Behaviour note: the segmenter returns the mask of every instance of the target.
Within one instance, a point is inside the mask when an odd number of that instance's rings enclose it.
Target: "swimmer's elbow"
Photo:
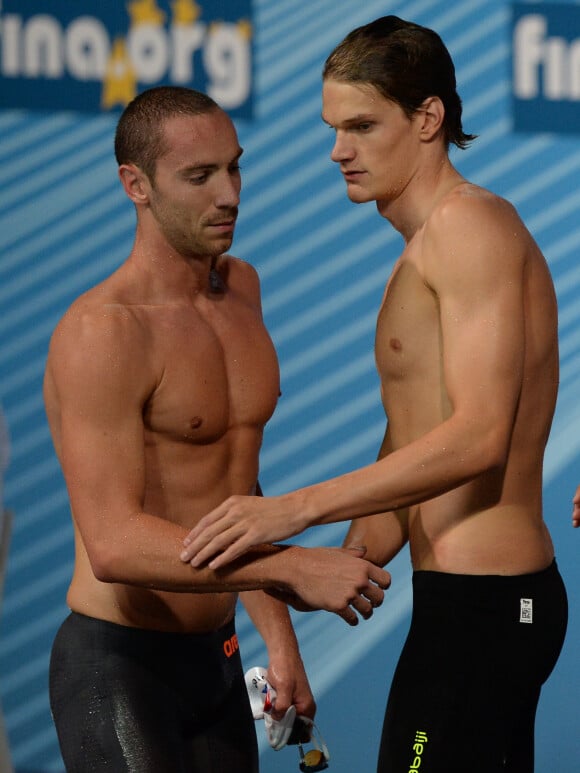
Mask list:
[[[124,574],[126,574],[123,568],[124,563],[123,558],[111,543],[105,543],[103,544],[93,544],[88,552],[90,564],[93,574],[98,581],[105,583],[117,583],[126,581]]]
[[[478,472],[482,473],[503,468],[507,465],[510,447],[510,432],[506,432],[502,427],[494,427],[487,431],[478,446],[478,465],[481,469]]]
[[[94,561],[91,564],[92,570],[95,577],[99,582],[106,583],[114,583],[121,582],[121,579],[111,566],[104,562]]]

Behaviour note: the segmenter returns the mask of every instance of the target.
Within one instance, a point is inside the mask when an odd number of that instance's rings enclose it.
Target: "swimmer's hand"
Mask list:
[[[298,534],[309,524],[296,512],[296,508],[291,506],[287,497],[256,497],[236,495],[232,496],[200,520],[183,541],[185,547],[180,556],[182,561],[189,562],[196,569],[207,562],[211,569],[215,570],[238,558],[251,548],[263,544],[271,544]]]
[[[359,624],[359,616],[366,620],[372,616],[374,609],[380,606],[384,599],[384,591],[390,586],[391,578],[388,572],[363,559],[365,547],[339,548],[318,547],[310,548],[291,546],[285,549],[289,578],[284,586],[266,589],[269,594],[290,605],[298,611],[326,610],[335,613],[352,626]]]
[[[580,527],[580,486],[578,486],[573,499],[573,509],[572,522],[574,527],[576,528]]]

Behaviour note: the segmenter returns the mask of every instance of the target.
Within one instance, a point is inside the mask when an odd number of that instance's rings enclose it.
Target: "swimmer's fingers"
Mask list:
[[[384,591],[390,587],[391,581],[389,574],[388,579],[382,580],[381,586],[371,581],[363,591],[363,595],[366,597],[373,608],[381,606],[384,600]]]
[[[243,523],[236,520],[235,502],[233,497],[223,503],[201,519],[195,528],[191,530],[184,540],[184,548],[180,555],[181,561],[190,562],[193,567],[197,568],[208,562],[211,568],[216,569],[240,556],[252,546],[251,533],[247,534]]]
[[[299,548],[295,547],[291,548],[293,559],[293,570],[286,580],[294,593],[300,597],[303,603],[313,609],[325,609],[338,615],[350,625],[357,625],[360,617],[367,620],[372,614],[374,609],[382,603],[385,590],[390,584],[390,576],[388,572],[361,558],[364,549],[322,548]]]
[[[181,554],[181,559],[197,567],[208,561],[211,569],[218,569],[238,558],[254,546],[277,542],[299,532],[301,528],[296,528],[297,516],[286,506],[281,497],[273,498],[236,495],[231,497],[203,518],[184,540],[184,549]]]
[[[371,583],[360,592],[360,593],[352,598],[348,607],[338,613],[347,623],[353,626],[359,624],[359,618],[356,613],[365,620],[371,619],[374,609],[380,607],[384,599],[384,590]]]

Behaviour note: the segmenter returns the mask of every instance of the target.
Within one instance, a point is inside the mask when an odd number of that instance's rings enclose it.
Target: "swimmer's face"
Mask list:
[[[331,153],[331,159],[339,164],[347,186],[347,194],[351,200],[358,203],[367,201],[390,202],[398,198],[405,189],[416,169],[418,161],[418,134],[415,117],[409,119],[399,105],[387,99],[369,84],[354,84],[326,78],[323,84],[322,100],[323,104],[322,118],[335,132],[335,143]]]
[[[232,120],[221,109],[197,116],[178,116],[166,120],[164,126],[164,141],[166,152],[157,160],[154,180],[150,181],[149,204],[151,212],[168,243],[182,255],[206,255],[217,256],[228,250],[233,239],[240,198],[241,180],[239,161],[242,152]]]

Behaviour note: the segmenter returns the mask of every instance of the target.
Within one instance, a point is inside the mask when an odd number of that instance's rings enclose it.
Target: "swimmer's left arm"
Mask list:
[[[316,704],[308,680],[287,605],[262,591],[248,591],[240,594],[241,601],[265,643],[268,654],[268,680],[277,692],[276,702],[273,713],[274,719],[281,719],[290,705],[295,705],[298,713],[314,719],[316,708]]]
[[[395,557],[408,541],[408,510],[386,512],[352,520],[343,543],[344,548],[365,547],[364,555],[365,559],[383,568]]]
[[[402,509],[398,511],[390,511],[369,516],[357,518],[352,521],[343,543],[343,547],[348,548],[365,547],[365,558],[378,566],[383,567],[394,558],[407,542],[409,538],[408,527],[408,509]],[[392,445],[388,425],[377,459],[380,460],[392,451]]]
[[[298,714],[314,718],[316,710],[316,706],[303,663],[287,604],[264,591],[248,591],[240,593],[239,597],[253,623],[260,634],[266,646],[268,654],[268,680],[277,692],[276,702],[272,714],[274,719],[281,720],[290,705],[295,705]],[[255,497],[263,497],[263,492],[258,479],[255,486]]]

